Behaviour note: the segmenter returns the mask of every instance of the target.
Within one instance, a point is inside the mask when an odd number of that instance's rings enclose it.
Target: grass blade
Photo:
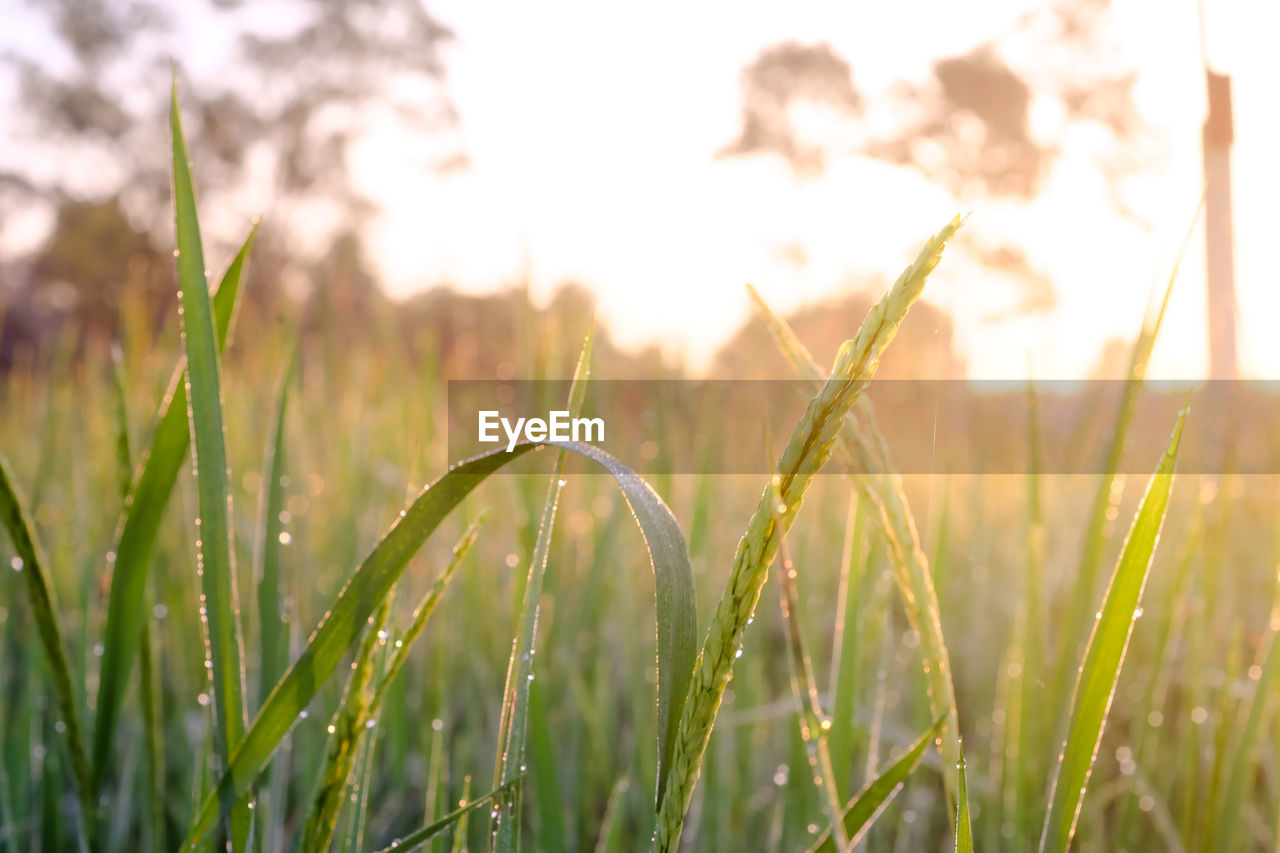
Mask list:
[[[0,512],[16,553],[12,567],[22,574],[40,640],[48,657],[55,696],[62,725],[83,827],[91,822],[93,810],[91,775],[82,737],[80,721],[70,665],[66,654],[49,584],[43,549],[39,544],[34,527],[16,487],[7,458],[0,453]]]
[[[1138,606],[1166,514],[1180,439],[1187,412],[1180,412],[1170,444],[1149,483],[1121,553],[1087,647],[1072,701],[1068,733],[1053,783],[1051,802],[1040,841],[1040,853],[1065,853],[1070,844],[1084,794],[1114,694]]]
[[[497,450],[465,461],[425,489],[390,529],[352,576],[301,654],[265,701],[218,784],[217,795],[207,797],[194,817],[185,846],[194,846],[221,817],[220,805],[245,793],[324,681],[332,674],[377,607],[423,542],[470,492],[496,470],[544,444],[520,444],[513,451]],[[644,536],[655,577],[659,631],[659,690],[664,682],[663,670],[669,670],[672,684],[686,683],[693,664],[695,617],[692,574],[683,536],[669,509],[640,477],[612,456],[591,445],[567,442],[553,444],[588,458],[605,469],[618,484]],[[679,704],[673,701],[666,708],[668,715],[678,712]]]
[[[498,797],[509,792],[509,786],[493,790],[477,799],[468,801],[462,806],[437,821],[398,840],[391,845],[378,852],[380,853],[408,853],[435,837],[474,811]]]
[[[296,368],[296,351],[281,379],[273,423],[272,438],[268,444],[262,469],[267,478],[264,483],[260,527],[262,539],[259,546],[259,566],[257,588],[261,643],[258,700],[259,706],[287,666],[287,635],[280,589],[281,535],[284,525],[280,518],[285,502],[284,482],[286,466],[284,447],[285,420],[289,401],[289,391]]]
[[[828,823],[834,834],[838,849],[845,850],[848,844],[841,821],[841,808],[829,740],[832,722],[822,711],[816,677],[800,625],[799,598],[796,581],[796,571],[787,546],[786,536],[781,536],[778,549],[779,598],[782,615],[787,631],[788,659],[792,692],[795,701],[800,734],[806,750],[814,784],[821,796]],[[776,493],[779,508],[783,506],[780,495]]]
[[[505,684],[494,783],[495,788],[513,783],[516,777],[524,772],[531,687],[540,601],[563,480],[566,454],[563,450],[558,453],[541,514],[541,519],[525,584],[517,634],[513,642]],[[499,799],[494,820],[493,849],[509,853],[518,847],[518,797]],[[585,395],[585,381],[590,369],[592,335],[588,331],[575,369],[567,406],[571,417],[578,417]],[[664,731],[660,731],[658,789],[662,790],[666,761]]]
[[[411,648],[423,631],[451,580],[472,548],[489,513],[486,509],[481,511],[473,522],[469,525],[453,548],[450,563],[444,572],[414,611],[410,626],[397,641],[392,659],[378,685],[370,710],[372,714],[377,714],[392,683],[404,666]]]
[[[165,786],[163,739],[163,710],[160,686],[155,677],[157,663],[150,625],[151,613],[144,611],[141,626],[139,665],[140,672],[139,685],[143,722],[145,767],[143,772],[146,821],[144,825],[143,836],[149,850],[166,847],[163,808],[163,793]],[[131,489],[134,464],[123,357],[119,347],[113,344],[111,351],[114,415],[116,430],[116,456],[123,501],[127,500]]]
[[[599,836],[595,848],[595,853],[616,853],[622,849],[623,839],[622,834],[625,812],[623,800],[630,786],[629,778],[625,775],[618,778],[610,793],[602,820]]]
[[[936,739],[944,722],[941,716],[903,755],[872,781],[845,807],[842,818],[844,829],[852,845],[856,845],[862,840],[877,816],[889,803],[919,763],[930,743]],[[836,846],[828,829],[818,839],[808,853],[836,853]]]
[[[961,758],[958,767],[958,785],[955,853],[973,853],[973,842],[968,798],[966,774],[966,765],[962,749]]]
[[[1203,196],[1175,260],[1158,309],[1152,314],[1149,309],[1135,343],[1109,443],[1102,459],[1102,474],[1095,493],[1065,624],[1062,629],[1063,640],[1052,685],[1054,698],[1067,695],[1072,673],[1080,654],[1080,648],[1093,607],[1104,548],[1108,535],[1108,514],[1113,515],[1122,493],[1117,475],[1123,457],[1139,395],[1144,383],[1151,354],[1162,325],[1183,256],[1194,233],[1194,227],[1204,203]],[[1059,716],[1049,736],[1055,739],[1060,736],[1064,720]]]
[[[193,186],[179,115],[176,79],[171,94],[171,128],[173,140],[173,170],[178,271],[184,347],[187,355],[188,410],[193,448],[193,464],[199,504],[197,548],[197,561],[202,591],[201,620],[206,630],[207,658],[211,671],[215,745],[220,764],[225,770],[245,728],[245,708],[242,687],[244,676],[232,537],[227,460],[223,425],[217,343],[212,308],[205,275],[204,261]],[[248,807],[232,815],[232,845],[235,850],[243,849],[248,836]]]
[[[389,612],[393,591],[389,591],[383,595],[375,614],[369,622],[361,647],[355,659],[341,705],[328,729],[325,762],[319,776],[311,807],[304,827],[300,850],[304,853],[321,853],[330,849],[364,729],[371,697],[368,688],[373,676],[374,656],[380,645],[379,641]]]
[[[100,787],[110,757],[115,730],[140,635],[139,625],[146,619],[146,579],[159,526],[182,464],[187,458],[190,442],[185,381],[186,357],[181,357],[159,407],[150,448],[135,478],[124,508],[110,559],[114,559],[103,645],[104,649],[97,699],[93,749],[94,787]],[[256,234],[256,225],[224,274],[212,300],[219,350],[225,348],[234,317],[243,275]]]
[[[840,768],[834,781],[841,801],[851,793],[852,781],[855,700],[858,680],[858,607],[857,598],[864,569],[863,542],[865,513],[855,491],[851,494],[841,566],[837,610],[833,640],[831,669],[833,704],[833,724],[829,739],[833,767]]]
[[[282,546],[281,537],[284,525],[281,514],[285,503],[285,474],[284,431],[291,386],[296,368],[296,349],[281,378],[270,438],[266,446],[262,468],[264,478],[259,524],[261,540],[258,547],[257,594],[259,625],[259,679],[257,702],[259,707],[287,666],[288,656],[288,633],[281,596],[280,570]],[[254,850],[265,850],[267,830],[279,818],[274,812],[283,811],[285,805],[273,796],[280,787],[273,775],[281,771],[269,768],[259,792],[255,814]]]
[[[1241,813],[1247,798],[1246,789],[1252,772],[1256,772],[1259,743],[1264,721],[1275,693],[1277,681],[1280,677],[1280,644],[1277,640],[1277,633],[1280,628],[1280,586],[1260,655],[1259,671],[1242,725],[1225,773],[1226,781],[1220,795],[1217,810],[1217,828],[1214,841],[1216,851],[1232,851],[1235,834],[1241,822]]]

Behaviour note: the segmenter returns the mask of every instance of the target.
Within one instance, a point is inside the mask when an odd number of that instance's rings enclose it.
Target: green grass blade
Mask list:
[[[44,558],[44,552],[38,541],[34,527],[16,487],[7,458],[0,452],[0,512],[16,553],[15,561],[12,566],[23,576],[38,635],[48,657],[55,697],[65,736],[65,741],[82,820],[86,826],[90,823],[94,812],[90,769],[81,733],[80,719],[71,670],[56,613]]]
[[[958,797],[957,808],[955,853],[973,853],[973,844],[966,775],[966,765],[962,749],[961,758],[958,767]]]
[[[408,853],[440,834],[469,814],[498,797],[508,792],[509,786],[493,790],[477,799],[468,801],[465,805],[451,812],[439,820],[394,842],[378,853]]]
[[[927,748],[936,739],[945,720],[939,718],[903,755],[872,781],[845,807],[843,815],[843,826],[852,846],[857,845],[863,838],[878,815],[888,804],[920,762]],[[810,849],[808,853],[836,853],[836,847],[829,830],[824,832]]]
[[[155,676],[157,664],[151,628],[151,613],[144,612],[141,627],[139,662],[139,703],[142,707],[145,766],[143,774],[144,781],[145,821],[143,835],[149,849],[160,849],[166,846],[163,808],[165,783],[163,741],[163,710],[160,686]],[[114,414],[116,430],[116,455],[123,500],[127,500],[132,485],[133,449],[131,444],[126,381],[122,353],[117,345],[111,349]]]
[[[352,646],[380,601],[396,582],[409,560],[441,522],[476,486],[501,467],[544,445],[522,443],[511,452],[496,450],[459,464],[421,493],[355,572],[301,654],[267,698],[218,783],[217,796],[207,796],[190,825],[186,847],[192,847],[207,834],[221,815],[220,804],[244,795],[324,681],[334,672],[346,651]],[[655,492],[628,467],[595,446],[571,443],[554,444],[592,460],[613,476],[639,525],[648,549],[657,587],[659,685],[687,683],[694,659],[695,613],[692,575],[683,536],[672,514]],[[664,708],[669,723],[681,708],[674,698]]]
[[[811,658],[800,626],[799,597],[796,580],[797,574],[787,545],[786,536],[782,536],[779,543],[777,564],[779,569],[779,597],[781,612],[787,631],[788,660],[793,698],[796,704],[799,731],[805,748],[815,788],[820,793],[828,826],[832,829],[839,849],[844,850],[848,844],[841,821],[842,812],[828,737],[833,724],[821,708],[819,692]],[[782,506],[781,496],[777,493],[778,507]]]
[[[1082,643],[1093,607],[1104,548],[1108,537],[1108,516],[1119,501],[1122,492],[1115,487],[1139,396],[1144,383],[1151,355],[1162,325],[1182,260],[1193,234],[1203,203],[1202,199],[1177,255],[1158,308],[1153,315],[1149,310],[1135,342],[1114,425],[1102,462],[1102,472],[1092,504],[1065,624],[1062,628],[1063,641],[1058,658],[1051,696],[1060,697],[1067,695]],[[1060,716],[1049,736],[1055,739],[1060,736],[1063,720]]]
[[[1277,629],[1280,625],[1280,588],[1278,588],[1276,604],[1273,608],[1260,657],[1260,673],[1257,679],[1225,773],[1226,778],[1217,807],[1217,828],[1214,839],[1215,849],[1224,853],[1233,849],[1234,838],[1242,820],[1242,810],[1248,797],[1246,791],[1252,773],[1258,770],[1257,758],[1264,721],[1280,680],[1280,644],[1277,640]]]
[[[601,827],[594,853],[617,853],[623,849],[623,827],[625,812],[623,800],[630,786],[630,779],[625,775],[618,778],[610,793],[601,823]]]
[[[118,345],[113,344],[110,353],[112,369],[111,373],[112,381],[113,415],[116,430],[115,437],[115,446],[117,469],[122,500],[127,499],[132,480],[133,462],[133,453],[130,436],[130,421],[128,411],[127,384],[124,372],[123,355]]]
[[[113,546],[114,563],[103,642],[104,651],[97,698],[93,750],[94,789],[103,781],[132,664],[138,648],[141,622],[146,618],[146,579],[159,526],[182,464],[188,458],[190,439],[185,381],[186,363],[185,354],[176,366],[165,396],[161,400],[149,451],[134,479]],[[256,225],[227,269],[212,299],[219,347],[224,349],[231,329],[247,259],[256,235]]]
[[[512,783],[523,772],[526,765],[527,731],[539,608],[563,479],[567,453],[561,451],[557,456],[541,514],[541,518],[524,589],[517,633],[512,645],[505,684],[494,779],[495,788]],[[504,797],[499,800],[494,818],[493,850],[512,853],[518,845],[519,816],[518,798]],[[592,349],[592,336],[589,331],[584,341],[569,393],[568,408],[571,417],[578,417],[584,399]],[[658,783],[660,790],[664,780],[660,768]],[[660,738],[659,749],[661,759],[663,743]]]
[[[257,701],[259,707],[286,668],[288,660],[288,632],[281,595],[280,567],[283,546],[281,539],[284,523],[281,519],[285,503],[285,478],[286,463],[284,440],[286,418],[297,355],[295,350],[281,378],[270,437],[266,445],[262,469],[264,477],[259,524],[258,568],[255,572],[259,623],[259,678]],[[268,796],[258,796],[255,814],[254,850],[264,850],[266,828],[274,818],[271,811],[285,808],[270,792],[278,787],[272,775],[280,771],[270,767],[262,786]]]
[[[173,143],[173,171],[178,270],[184,347],[187,355],[188,408],[199,509],[198,515],[197,560],[202,592],[201,620],[206,629],[207,659],[212,677],[215,747],[221,766],[225,769],[245,729],[244,676],[230,514],[228,470],[223,424],[217,342],[211,302],[207,285],[194,191],[180,120],[175,80],[171,97],[171,127]],[[248,833],[248,808],[232,818],[233,849],[242,850]]]
[[[832,762],[836,772],[836,790],[842,801],[851,793],[852,781],[854,730],[854,717],[858,680],[858,595],[864,570],[863,542],[865,513],[855,490],[851,495],[841,567],[831,666],[833,705],[833,724],[829,739]]]
[[[281,517],[285,502],[284,482],[286,466],[284,447],[285,424],[291,386],[296,366],[296,351],[281,379],[273,423],[272,436],[267,446],[262,470],[265,476],[260,523],[259,567],[257,584],[260,654],[258,700],[259,706],[286,668],[288,654],[288,636],[281,597],[280,567],[282,547],[281,540],[284,524]]]
[[[467,528],[453,548],[449,565],[425,596],[414,612],[410,626],[397,641],[393,656],[377,687],[370,709],[371,714],[378,714],[387,692],[407,660],[410,650],[425,628],[428,621],[434,612],[450,581],[456,573],[477,539],[481,528],[490,514],[485,508]]]
[[[322,853],[330,849],[364,730],[371,696],[368,687],[373,678],[374,658],[389,611],[393,591],[388,591],[382,598],[375,614],[369,624],[352,668],[341,705],[329,727],[325,761],[319,776],[310,811],[305,823],[300,849],[304,853]]]
[[[1135,617],[1164,520],[1169,499],[1180,438],[1187,413],[1185,409],[1180,413],[1170,444],[1149,483],[1121,553],[1087,647],[1072,700],[1068,732],[1052,788],[1051,802],[1040,839],[1040,853],[1064,853],[1069,847],[1124,658]]]
[[[468,825],[470,811],[462,813],[455,829],[450,847],[452,853],[467,853],[468,847]],[[470,775],[464,776],[460,807],[464,807],[469,803],[472,779]],[[504,792],[495,792],[495,797],[499,796]]]

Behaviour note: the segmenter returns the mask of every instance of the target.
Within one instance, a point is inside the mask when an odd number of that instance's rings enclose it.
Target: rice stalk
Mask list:
[[[960,223],[958,216],[926,244],[913,264],[908,267],[882,300],[874,306],[855,337],[841,346],[828,381],[811,402],[789,438],[776,469],[778,484],[767,486],[737,550],[726,588],[719,602],[700,655],[682,713],[668,787],[660,801],[653,850],[672,851],[678,844],[705,749],[746,628],[753,614],[782,533],[792,525],[809,484],[830,458],[841,422],[877,368],[882,350],[887,346]],[[773,491],[777,488],[785,509],[778,513]]]
[[[799,622],[799,598],[796,586],[796,571],[784,536],[780,537],[778,549],[779,601],[787,633],[788,659],[791,687],[799,722],[799,731],[804,744],[811,773],[839,850],[847,850],[848,843],[841,821],[841,804],[835,781],[835,773],[829,741],[833,721],[823,712],[812,661],[807,649]],[[778,508],[782,508],[781,497],[778,493]]]
[[[934,581],[900,477],[892,463],[887,443],[876,427],[872,403],[864,397],[857,401],[858,414],[847,413],[840,430],[837,459],[847,470],[861,498],[873,509],[892,558],[893,574],[910,623],[920,639],[921,665],[925,675],[931,714],[946,717],[940,743],[944,782],[949,802],[954,802],[957,783],[955,765],[959,758],[959,731],[949,655],[941,627],[941,618]],[[753,288],[749,288],[755,306],[779,348],[796,373],[816,387],[821,381],[822,371],[789,325],[766,305]]]

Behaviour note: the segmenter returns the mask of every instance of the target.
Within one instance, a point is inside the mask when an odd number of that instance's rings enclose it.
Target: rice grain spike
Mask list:
[[[911,305],[917,299],[930,272],[937,266],[943,250],[962,222],[958,216],[925,244],[915,261],[904,271],[886,295],[872,308],[855,337],[841,346],[829,377],[792,432],[776,468],[777,486],[784,507],[776,507],[772,484],[766,486],[744,536],[740,539],[726,588],[719,602],[698,660],[680,721],[669,780],[659,807],[652,849],[662,851],[676,850],[708,740],[747,625],[754,612],[781,534],[791,526],[811,480],[829,459],[843,418],[877,369],[882,350],[889,344]]]
[[[949,654],[944,638],[934,582],[900,475],[896,472],[885,440],[876,427],[872,402],[865,397],[857,400],[858,416],[851,412],[845,416],[836,450],[837,459],[851,475],[859,496],[873,508],[891,557],[894,578],[911,625],[920,638],[921,663],[925,675],[931,714],[945,718],[940,737],[944,784],[949,803],[954,804],[958,783],[956,765],[959,760],[959,732]],[[784,320],[773,313],[753,289],[748,288],[759,313],[781,351],[798,375],[819,387],[823,371]]]

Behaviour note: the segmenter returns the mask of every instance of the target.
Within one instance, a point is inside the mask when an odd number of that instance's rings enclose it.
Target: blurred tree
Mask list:
[[[744,69],[741,79],[743,97],[742,124],[738,139],[721,150],[720,156],[735,156],[774,152],[783,157],[798,176],[815,176],[825,169],[824,147],[829,144],[833,124],[860,113],[863,101],[854,87],[850,65],[826,44],[809,45],[787,42],[766,49]],[[825,127],[812,127],[820,121]]]
[[[782,157],[800,179],[819,176],[830,153],[857,153],[916,169],[949,189],[961,202],[985,196],[1018,202],[1032,199],[1063,149],[1067,133],[1085,125],[1101,132],[1102,142],[1091,146],[1108,181],[1112,205],[1125,216],[1137,217],[1124,201],[1120,183],[1151,154],[1131,99],[1136,74],[1121,62],[1118,48],[1104,37],[1109,0],[1057,0],[1052,5],[1023,15],[1003,34],[959,55],[934,61],[924,83],[901,83],[884,96],[898,126],[874,132],[866,128],[867,97],[854,88],[851,66],[830,45],[785,43],[765,49],[742,70],[742,119],[738,139],[718,153],[722,156],[764,154]],[[1035,269],[1022,251],[982,234],[978,228],[965,236],[966,249],[979,261],[1021,285],[1024,291],[1009,313],[1044,311],[1054,306],[1054,292],[1046,276]],[[1033,124],[1033,106],[1041,99],[1062,118]],[[823,127],[806,129],[803,122],[817,104],[827,113]],[[1015,64],[1007,56],[1023,58]]]
[[[207,219],[204,224],[215,249],[228,250],[242,237],[251,215],[266,213],[266,231],[254,255],[258,282],[247,293],[269,304],[280,276],[302,273],[336,241],[355,241],[375,209],[352,177],[351,154],[371,127],[421,135],[428,169],[454,168],[466,164],[449,132],[458,119],[444,91],[441,49],[452,35],[416,0],[301,0],[287,5],[239,3],[234,0],[165,4],[136,0],[30,0],[30,32],[20,41],[8,38],[1,59],[19,82],[5,153],[0,156],[0,234],[41,208],[55,225],[8,298],[40,301],[40,292],[62,279],[77,288],[76,312],[91,311],[95,328],[107,322],[119,292],[100,284],[120,278],[119,252],[82,253],[86,244],[118,241],[139,251],[169,244],[168,57],[189,84],[181,90],[185,124]],[[372,294],[371,279],[361,283]]]

